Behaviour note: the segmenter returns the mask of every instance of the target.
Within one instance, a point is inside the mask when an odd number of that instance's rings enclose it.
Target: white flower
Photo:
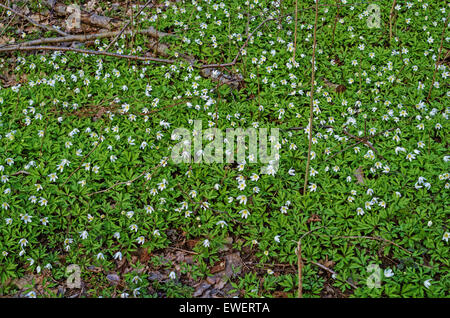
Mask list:
[[[23,238],[19,240],[19,242],[21,246],[22,247],[27,245],[28,243],[28,241],[24,238]]]
[[[36,298],[36,293],[35,291],[31,291],[25,295],[25,297],[30,298]]]
[[[450,237],[450,232],[445,232],[442,239],[443,241],[444,239],[447,243]]]
[[[308,187],[310,190],[310,192],[315,192],[317,189],[317,185],[312,183],[311,182],[309,187]]]
[[[223,228],[228,225],[227,224],[225,221],[221,220],[217,222],[216,225],[220,225],[221,227],[222,228]]]
[[[394,272],[389,268],[388,268],[384,270],[384,276],[386,277],[390,277],[394,276]]]
[[[428,289],[431,285],[430,281],[433,279],[429,279],[424,281],[424,286]]]
[[[202,244],[204,247],[209,247],[210,245],[210,241],[207,239],[205,239]]]
[[[143,243],[144,245],[145,240],[144,236],[141,236],[137,238],[136,241],[137,243],[142,245]]]
[[[171,271],[169,275],[169,278],[173,280],[176,278],[176,275],[174,271]]]
[[[55,180],[59,178],[57,177],[56,173],[52,173],[48,175],[48,176],[50,180],[50,182],[52,182],[57,181]]]
[[[239,195],[237,198],[238,201],[239,199],[239,203],[245,205],[246,205],[247,201],[247,197],[244,195]]]
[[[23,214],[25,215],[21,215],[21,220],[24,221],[25,224],[29,223],[33,220],[31,220],[32,218],[33,217],[27,214]]]
[[[238,213],[241,214],[241,217],[247,219],[247,218],[250,214],[250,212],[246,209],[242,210]]]

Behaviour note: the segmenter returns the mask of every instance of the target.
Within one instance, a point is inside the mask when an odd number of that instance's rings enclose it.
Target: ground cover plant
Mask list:
[[[438,0],[324,1],[269,0],[87,1],[1,1],[0,18],[0,296],[43,297],[447,297],[450,290],[448,208],[449,179],[448,118],[450,112],[448,2]],[[184,127],[195,137],[200,131],[194,123],[201,120],[203,131],[209,128],[277,128],[280,134],[269,143],[279,152],[279,170],[260,173],[268,165],[249,156],[242,162],[174,162],[170,156],[178,141],[173,130]],[[203,134],[204,146],[213,140],[208,134]],[[78,17],[75,4],[84,9]]]

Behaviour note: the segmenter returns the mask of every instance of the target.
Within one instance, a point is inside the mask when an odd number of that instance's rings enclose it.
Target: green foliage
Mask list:
[[[233,289],[243,297],[272,297],[276,290],[295,296],[298,280],[296,272],[267,271],[265,265],[288,264],[297,266],[297,240],[311,229],[317,229],[302,240],[302,257],[315,263],[331,259],[336,277],[305,261],[303,280],[304,297],[319,297],[326,283],[352,297],[447,297],[449,288],[448,264],[448,191],[449,187],[448,156],[448,63],[439,64],[429,104],[426,99],[432,83],[447,7],[444,1],[412,1],[395,10],[394,38],[389,42],[389,14],[392,1],[380,1],[382,28],[367,28],[367,4],[341,6],[332,44],[333,27],[337,11],[333,1],[319,9],[312,156],[308,192],[302,194],[309,138],[304,128],[308,124],[314,13],[312,1],[302,1],[298,24],[296,58],[293,62],[294,20],[292,13],[295,1],[283,1],[283,14],[273,1],[204,1],[171,2],[168,8],[145,9],[133,27],[141,29],[151,27],[179,36],[161,40],[171,45],[172,65],[66,52],[62,53],[0,55],[0,73],[13,69],[15,78],[27,81],[0,90],[0,278],[2,295],[15,293],[9,282],[28,273],[46,274],[63,281],[66,265],[79,264],[85,281],[91,281],[90,295],[108,297],[116,295],[105,278],[96,283],[88,268],[92,266],[115,272],[119,252],[129,261],[139,247],[154,253],[172,245],[171,229],[188,240],[197,239],[195,265],[184,264],[179,271],[155,258],[148,265],[164,269],[165,281],[151,281],[137,268],[125,275],[121,296],[158,297],[191,297],[194,290],[177,278],[201,279],[223,255],[220,251],[227,237],[235,237],[233,247],[245,260],[247,252],[261,264],[264,274],[246,273],[232,280]],[[171,138],[174,128],[184,127],[193,130],[193,120],[201,120],[204,128],[266,127],[280,129],[280,167],[275,175],[259,174],[263,163],[229,164],[175,164],[170,159],[172,148],[177,142]],[[232,61],[246,41],[247,34],[270,16],[274,18],[253,34],[237,63],[226,71],[243,74],[245,85],[239,91],[201,76],[199,65],[192,66],[175,55],[175,51],[195,56],[203,63],[226,63]],[[148,37],[137,34],[132,39],[123,35],[111,49],[116,53],[141,55],[151,51]],[[371,263],[381,266],[381,288],[369,288],[366,284]],[[107,48],[110,39],[95,40],[95,50]],[[342,236],[371,236],[385,240],[349,239]],[[327,82],[345,86],[345,92],[337,93]],[[359,167],[363,173],[363,185],[355,177]],[[367,138],[369,143],[360,143],[350,135]],[[347,283],[349,279],[358,286],[355,290]],[[177,279],[167,278],[173,270]]]

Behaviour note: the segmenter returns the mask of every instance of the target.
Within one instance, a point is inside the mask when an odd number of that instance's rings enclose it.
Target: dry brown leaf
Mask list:
[[[147,248],[139,248],[137,251],[138,256],[141,263],[145,263],[151,258]]]
[[[316,222],[320,222],[321,220],[320,216],[316,214],[313,214],[308,218],[307,223]]]
[[[190,239],[192,240],[188,240],[187,239],[186,244],[188,248],[188,249],[192,250],[196,245],[199,241],[199,239]]]
[[[218,261],[220,262],[216,262],[214,266],[212,267],[210,271],[212,274],[220,272],[224,270],[225,270],[226,266],[226,265],[225,261]]]
[[[356,177],[357,181],[357,183],[363,185],[365,183],[364,178],[364,174],[363,169],[362,167],[358,167],[355,172],[354,176]]]
[[[323,81],[326,86],[332,89],[338,93],[344,92],[347,88],[344,85],[336,84],[333,83],[326,78],[322,78]]]
[[[9,38],[5,36],[1,37],[0,38],[0,45],[10,44],[14,44],[15,43],[15,39],[13,38]]]
[[[328,260],[328,255],[327,257],[326,255],[325,260],[320,260],[319,263],[330,269],[335,265],[335,262],[330,260]]]
[[[276,291],[271,295],[275,298],[288,298],[288,294],[286,292],[282,291]]]

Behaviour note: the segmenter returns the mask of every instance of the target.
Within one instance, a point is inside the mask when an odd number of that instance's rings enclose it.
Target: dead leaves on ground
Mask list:
[[[320,216],[316,214],[312,214],[308,219],[307,222],[308,224],[314,222],[321,222],[321,220]]]
[[[19,78],[14,74],[4,73],[2,74],[0,74],[0,81],[1,87],[5,88],[18,85],[19,84],[23,84],[27,82],[28,81],[27,76],[24,72]]]
[[[358,167],[355,172],[354,175],[356,177],[358,185],[359,184],[364,185],[365,181],[364,180],[364,174],[363,169],[362,167]]]
[[[324,77],[320,78],[322,79],[326,87],[327,87],[333,90],[338,93],[342,93],[343,92],[347,89],[344,85],[338,84],[333,83],[326,78]]]

